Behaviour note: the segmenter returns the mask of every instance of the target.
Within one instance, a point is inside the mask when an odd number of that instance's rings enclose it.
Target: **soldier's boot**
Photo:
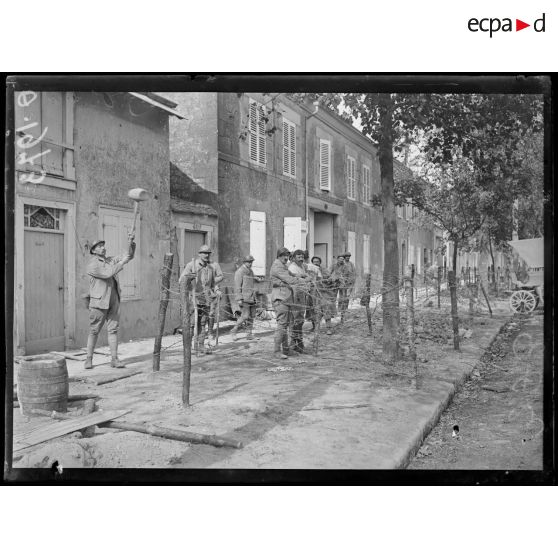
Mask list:
[[[331,324],[331,319],[327,319],[325,320],[326,326],[326,334],[328,335],[332,335],[333,333],[332,327]]]
[[[253,333],[253,327],[254,326],[250,325],[248,327],[248,332],[246,338],[246,339],[251,340],[255,339],[255,337]]]
[[[125,366],[118,358],[118,339],[117,334],[113,333],[108,333],[108,341],[111,354],[111,367],[118,368],[124,368]]]
[[[87,344],[87,350],[86,359],[84,365],[84,369],[93,369],[92,361],[95,347],[97,342],[98,336],[99,335],[89,334]]]
[[[283,351],[283,331],[276,331],[274,338],[274,350],[273,357],[277,359],[286,359],[287,355]]]

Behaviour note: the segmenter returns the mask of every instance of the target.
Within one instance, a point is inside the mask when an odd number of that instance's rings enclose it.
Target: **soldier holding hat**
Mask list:
[[[270,274],[273,288],[271,297],[276,316],[277,326],[274,341],[274,357],[283,359],[287,358],[289,351],[288,329],[292,324],[292,316],[291,307],[294,303],[293,292],[294,285],[303,285],[307,283],[307,279],[293,276],[289,271],[287,264],[290,254],[289,250],[284,247],[277,250],[277,258],[273,263],[271,267]]]
[[[208,245],[202,245],[198,251],[198,258],[187,263],[179,279],[186,278],[186,288],[193,293],[198,313],[197,324],[192,324],[191,329],[197,328],[198,338],[199,342],[203,347],[205,341],[206,331],[206,326],[210,321],[212,304],[219,295],[218,290],[215,286],[223,280],[223,275],[217,273],[216,268],[209,262],[212,251]],[[207,345],[205,352],[210,354],[211,348]],[[190,323],[194,322],[191,318]]]
[[[256,312],[256,288],[255,283],[262,280],[255,276],[252,267],[255,258],[251,254],[243,258],[243,264],[235,271],[234,286],[235,299],[242,311],[241,315],[231,332],[234,341],[236,339],[236,335],[240,327],[246,323],[248,330],[247,339],[253,339],[253,325]]]
[[[134,256],[135,251],[134,234],[129,234],[128,252],[119,257],[106,257],[105,240],[99,240],[92,245],[90,249],[91,258],[87,266],[87,273],[90,277],[90,283],[88,301],[90,329],[88,337],[86,359],[84,365],[85,370],[93,368],[92,361],[95,348],[99,334],[105,322],[107,323],[108,341],[111,354],[111,366],[117,368],[123,368],[124,364],[118,360],[118,339],[120,296],[120,287],[116,277],[123,268]]]

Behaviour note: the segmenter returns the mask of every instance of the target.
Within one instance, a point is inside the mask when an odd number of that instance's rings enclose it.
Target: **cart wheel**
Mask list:
[[[510,300],[510,306],[512,310],[516,313],[520,313],[524,314],[532,312],[536,308],[537,304],[537,298],[533,292],[525,290],[519,290],[512,293]]]

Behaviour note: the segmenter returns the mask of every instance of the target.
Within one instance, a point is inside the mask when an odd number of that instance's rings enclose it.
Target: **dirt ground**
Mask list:
[[[152,340],[144,342],[145,352],[132,351],[122,344],[122,357],[128,368],[140,372],[135,376],[96,386],[93,379],[113,373],[106,364],[99,364],[91,371],[83,371],[81,363],[70,362],[70,394],[95,394],[100,409],[125,409],[131,411],[122,420],[227,437],[244,443],[243,449],[222,448],[174,441],[132,432],[97,427],[92,438],[76,433],[17,452],[14,467],[46,467],[56,458],[66,467],[217,468],[377,469],[398,467],[437,411],[452,394],[464,370],[472,370],[490,340],[510,315],[506,307],[491,318],[484,314],[469,318],[463,310],[461,353],[453,352],[447,308],[423,307],[418,314],[418,376],[409,359],[387,367],[381,360],[381,313],[373,315],[373,334],[369,335],[364,308],[352,309],[344,325],[337,324],[333,336],[321,336],[319,356],[299,355],[280,362],[272,360],[272,330],[267,322],[258,324],[262,336],[252,342],[242,340],[235,342],[223,334],[219,348],[213,355],[193,357],[190,407],[183,408],[181,400],[182,376],[180,336],[165,338],[160,373],[151,373]],[[14,410],[14,429],[16,434],[51,419],[24,417]],[[307,330],[306,342],[308,347],[312,338]]]
[[[474,372],[471,380],[466,383],[442,416],[438,424],[432,431],[411,463],[408,469],[486,469],[509,470],[542,470],[543,342],[543,315],[540,311],[531,317],[519,317],[508,324]],[[457,437],[452,434],[455,425],[460,429]]]

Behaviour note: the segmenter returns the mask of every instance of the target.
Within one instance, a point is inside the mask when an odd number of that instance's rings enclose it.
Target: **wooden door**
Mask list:
[[[189,262],[198,257],[198,251],[201,246],[206,243],[206,233],[197,231],[184,230],[183,257],[183,264],[184,266]]]
[[[25,341],[26,354],[35,354],[52,350],[65,350],[64,291],[64,233],[59,231],[49,231],[28,229],[24,231],[24,275]]]

